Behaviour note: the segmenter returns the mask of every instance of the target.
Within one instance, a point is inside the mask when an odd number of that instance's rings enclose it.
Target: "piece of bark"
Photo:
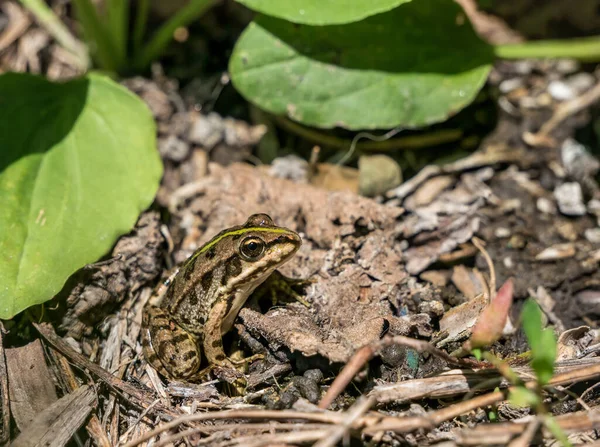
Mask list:
[[[44,409],[21,433],[11,445],[15,447],[43,446],[48,447],[61,447],[67,444],[74,434],[84,423],[94,407],[97,398],[95,390],[91,386],[86,385],[79,388],[72,393],[63,397]]]
[[[8,374],[10,405],[13,417],[19,430],[23,431],[39,413],[51,406],[58,398],[51,375],[46,363],[42,346],[40,340],[36,340],[22,347],[5,349]]]

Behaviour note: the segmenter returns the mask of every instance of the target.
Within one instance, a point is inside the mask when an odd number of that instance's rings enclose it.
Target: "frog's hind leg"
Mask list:
[[[142,324],[142,341],[144,354],[148,362],[160,373],[168,377],[185,379],[195,376],[201,365],[201,352],[195,337],[180,326],[161,308],[149,306],[144,313]]]

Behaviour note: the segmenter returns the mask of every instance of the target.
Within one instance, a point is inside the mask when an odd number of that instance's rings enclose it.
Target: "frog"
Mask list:
[[[275,225],[269,214],[252,214],[244,224],[225,229],[199,248],[172,274],[160,296],[150,300],[143,309],[142,322],[142,343],[143,353],[148,363],[164,377],[187,381],[196,381],[210,368],[217,367],[233,370],[238,362],[226,356],[221,338],[230,330],[240,310],[254,291],[270,277],[278,275],[287,279],[276,270],[291,259],[301,246],[301,238],[295,231]],[[288,294],[303,301],[289,285],[283,287]],[[203,355],[209,368],[201,369]],[[303,281],[290,279],[290,284]]]

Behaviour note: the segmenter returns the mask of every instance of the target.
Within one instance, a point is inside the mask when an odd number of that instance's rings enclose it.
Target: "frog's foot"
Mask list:
[[[225,388],[227,393],[233,396],[239,396],[244,395],[247,384],[244,374],[236,369],[231,365],[225,363],[222,365],[212,365],[212,374],[219,380],[226,383]]]
[[[254,354],[254,355],[240,359],[235,359],[230,357],[229,360],[234,366],[246,365],[253,362],[257,360],[260,360],[265,358],[264,354]]]
[[[282,301],[282,297],[295,300],[307,307],[311,305],[293,288],[303,288],[310,284],[314,283],[315,279],[297,279],[286,277],[278,271],[274,271],[269,277],[255,292],[254,296],[257,300],[268,294],[271,299],[272,305],[275,305]]]

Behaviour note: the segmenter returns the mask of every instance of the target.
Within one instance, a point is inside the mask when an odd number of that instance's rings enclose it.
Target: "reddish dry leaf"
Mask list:
[[[484,348],[491,345],[501,337],[504,328],[507,320],[509,311],[513,300],[513,283],[512,278],[506,281],[498,291],[495,297],[490,303],[482,312],[472,331],[470,339],[465,345],[466,349]]]

